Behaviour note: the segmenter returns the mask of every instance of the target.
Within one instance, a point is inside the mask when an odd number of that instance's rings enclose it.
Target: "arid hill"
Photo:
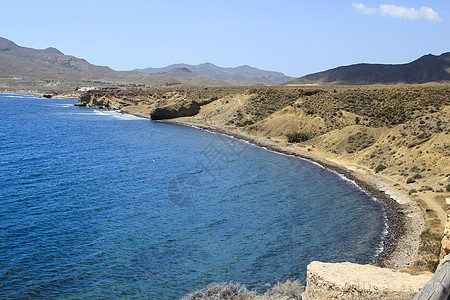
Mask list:
[[[286,84],[299,84],[297,85],[310,84],[354,85],[391,84],[418,84],[434,82],[434,83],[443,82],[450,82],[450,51],[439,56],[431,55],[433,54],[426,55],[410,63],[394,65],[380,64],[358,64],[340,67],[321,72],[308,75],[298,78]]]
[[[108,67],[92,65],[84,59],[80,59],[69,55],[65,55],[55,48],[49,48],[42,50],[33,49],[19,46],[13,42],[4,38],[0,38],[0,89],[35,89],[52,91],[71,90],[78,86],[108,86],[147,85],[154,86],[181,83],[177,80],[167,75],[153,75],[136,72],[115,71]]]

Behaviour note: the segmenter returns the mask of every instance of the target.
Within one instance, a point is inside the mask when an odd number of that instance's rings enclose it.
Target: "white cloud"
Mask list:
[[[382,4],[384,5],[380,5],[380,12],[382,16],[390,16],[400,18],[402,18],[406,20],[411,20],[418,19],[421,17],[419,12],[414,8],[410,8],[402,6],[399,6],[387,4]]]
[[[433,10],[432,8],[426,7],[421,7],[420,10],[420,15],[424,18],[428,20],[433,21],[439,22],[443,19],[439,17],[438,13]]]
[[[357,9],[357,10],[363,14],[369,15],[373,15],[377,13],[377,8],[366,7],[363,3],[358,3],[354,2],[353,4],[352,2],[352,6]]]
[[[368,15],[373,15],[378,13],[383,16],[387,16],[404,19],[405,20],[413,20],[424,19],[430,21],[440,22],[442,19],[432,8],[426,7],[422,7],[418,9],[411,7],[399,6],[392,4],[383,4],[379,5],[379,10],[376,8],[367,7],[362,3],[357,3],[355,2],[351,5],[361,13]]]

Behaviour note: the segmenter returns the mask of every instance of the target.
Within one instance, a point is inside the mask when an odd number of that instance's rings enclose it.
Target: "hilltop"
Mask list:
[[[315,84],[319,85],[323,84],[338,85],[360,85],[383,84],[420,84],[433,82],[436,83],[446,83],[450,82],[450,52],[437,56],[430,54],[422,57],[410,63],[393,65],[383,64],[368,64],[366,63],[347,66],[343,66],[325,71],[304,76],[287,83],[294,85]]]

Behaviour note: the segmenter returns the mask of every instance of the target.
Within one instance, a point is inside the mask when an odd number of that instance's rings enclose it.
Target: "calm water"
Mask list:
[[[75,100],[42,99],[20,96],[0,95],[0,298],[106,299],[175,299],[190,291],[204,286],[213,281],[237,281],[260,291],[281,280],[305,278],[307,264],[313,260],[370,263],[379,250],[385,226],[384,211],[368,196],[351,183],[316,165],[296,158],[277,154],[222,136],[186,127],[157,123],[108,111],[73,107]]]

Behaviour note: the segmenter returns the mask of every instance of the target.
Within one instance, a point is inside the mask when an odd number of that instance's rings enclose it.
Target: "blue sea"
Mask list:
[[[298,158],[279,154],[224,136],[188,127],[154,122],[112,111],[75,107],[76,99],[40,99],[35,96],[0,95],[0,299],[178,299],[190,291],[204,287],[212,282],[235,281],[261,292],[280,281],[299,279],[305,283],[307,265],[312,261],[371,263],[380,251],[386,228],[386,217],[383,207],[353,183],[318,165]]]

